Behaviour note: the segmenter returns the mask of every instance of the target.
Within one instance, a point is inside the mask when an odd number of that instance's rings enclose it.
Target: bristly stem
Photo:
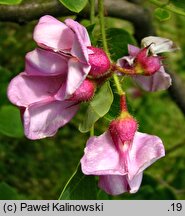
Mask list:
[[[95,23],[95,0],[89,0],[90,8],[90,23],[93,24]]]
[[[106,34],[105,28],[104,15],[104,0],[98,0],[98,10],[100,26],[102,38],[103,48],[106,53],[108,56],[111,62],[110,54],[108,48]],[[115,84],[116,87],[119,95],[121,95],[125,94],[123,90],[122,89],[118,76],[115,74],[113,74],[113,77]]]
[[[99,20],[101,33],[103,46],[104,51],[105,51],[109,58],[110,60],[110,54],[108,48],[107,42],[105,29],[104,14],[104,0],[98,0],[98,10]]]
[[[113,74],[113,77],[115,85],[117,89],[118,94],[120,95],[124,95],[125,93],[122,88],[118,77],[116,74]]]
[[[118,72],[124,75],[134,75],[138,74],[138,72],[137,74],[134,68],[132,69],[131,67],[130,69],[121,67],[120,66],[113,63],[112,62],[111,69],[113,72],[119,71]]]

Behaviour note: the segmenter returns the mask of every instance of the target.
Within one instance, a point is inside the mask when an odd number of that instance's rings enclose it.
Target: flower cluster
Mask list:
[[[129,55],[118,59],[116,63],[111,63],[105,52],[102,49],[92,46],[87,31],[84,26],[71,19],[66,19],[64,23],[48,15],[41,18],[35,28],[33,37],[38,46],[35,50],[29,52],[26,56],[25,70],[14,78],[10,83],[8,89],[8,97],[11,102],[20,108],[25,134],[30,139],[39,139],[52,136],[56,133],[58,129],[70,121],[79,109],[80,103],[90,101],[93,97],[97,87],[101,84],[102,76],[104,81],[113,74],[117,76],[131,76],[144,90],[149,91],[163,90],[168,88],[171,84],[171,77],[166,73],[162,62],[163,58],[157,54],[176,49],[172,41],[164,38],[154,37],[150,36],[143,39],[141,43],[141,49],[132,45],[128,45],[128,51]],[[109,194],[115,195],[127,192],[134,193],[139,189],[142,179],[143,171],[154,162],[165,155],[163,143],[159,137],[138,132],[138,124],[134,117],[128,112],[125,91],[120,96],[120,115],[110,123],[107,131],[101,135],[91,137],[87,142],[81,162],[82,172],[87,175],[95,175],[99,176],[99,187]]]
[[[68,123],[75,114],[79,108],[79,103],[81,102],[90,100],[93,96],[96,89],[96,84],[94,80],[87,77],[89,73],[93,77],[97,77],[97,74],[107,73],[110,66],[110,62],[107,56],[102,49],[98,48],[92,47],[87,31],[84,27],[77,22],[70,19],[65,20],[65,24],[50,16],[46,15],[40,19],[34,31],[33,38],[39,47],[27,54],[26,57],[25,71],[16,76],[9,84],[8,93],[9,100],[14,104],[20,108],[24,126],[25,135],[30,139],[38,139],[53,136],[57,131],[61,127]]]

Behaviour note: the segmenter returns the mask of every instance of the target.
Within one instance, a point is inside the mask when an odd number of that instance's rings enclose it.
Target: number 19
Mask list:
[[[182,204],[180,203],[172,203],[171,206],[172,206],[172,210],[175,211],[181,211],[182,209]]]

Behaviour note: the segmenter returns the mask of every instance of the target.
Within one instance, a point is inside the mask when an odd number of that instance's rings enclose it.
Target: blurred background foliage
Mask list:
[[[78,127],[83,118],[83,114],[86,109],[87,105],[83,104],[81,109],[72,121],[58,132],[54,137],[41,140],[33,141],[29,140],[24,137],[18,109],[11,105],[6,96],[6,92],[9,81],[17,74],[24,70],[24,63],[25,54],[35,48],[36,45],[32,38],[33,29],[37,22],[37,20],[22,25],[10,22],[0,22],[0,126],[0,199],[57,199],[66,183],[74,171],[83,153],[83,149],[88,138],[89,134],[83,134],[79,132]],[[110,197],[100,190],[97,197],[101,199],[185,199],[185,123],[183,114],[174,102],[169,95],[168,91],[163,91],[155,93],[148,93],[143,91],[128,78],[124,82],[123,88],[128,92],[128,98],[130,110],[139,122],[139,131],[159,136],[163,140],[166,150],[166,156],[158,161],[146,170],[144,176],[141,188],[136,194],[125,194],[114,197]],[[152,23],[155,27],[158,36],[169,38],[176,42],[181,49],[175,53],[170,53],[165,60],[165,63],[172,72],[178,74],[185,82],[185,63],[184,59],[185,53],[185,42],[184,38],[185,30],[185,17],[171,13],[169,19],[160,20],[153,11],[157,8],[146,1],[142,1],[143,7],[147,8],[151,11],[152,17]],[[108,32],[113,31],[108,28],[116,28],[123,29],[130,34],[135,34],[133,24],[125,20],[108,17],[106,20],[106,25]],[[113,103],[111,110],[108,115],[98,121],[95,126],[96,136],[107,129],[109,117],[118,110],[118,104]],[[115,47],[111,47],[113,37],[116,36],[117,48],[123,40],[122,35],[108,34],[108,41],[114,57]],[[94,44],[100,45],[98,23],[93,32],[93,36]],[[89,25],[88,20],[80,20],[85,26]],[[126,54],[124,49],[122,54],[119,49],[117,52],[122,55]],[[115,94],[114,102],[119,101]],[[66,17],[60,17],[62,21]]]

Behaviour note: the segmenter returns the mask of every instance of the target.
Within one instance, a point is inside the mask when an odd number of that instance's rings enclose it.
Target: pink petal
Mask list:
[[[91,44],[88,33],[85,27],[80,24],[77,22],[71,19],[66,19],[65,21],[66,25],[72,29],[75,34],[75,35],[71,52],[71,54],[79,59],[80,61],[84,63],[88,63],[88,51],[87,47],[90,46],[91,46]]]
[[[77,60],[78,59],[72,58],[71,58],[68,63],[68,72],[66,84],[66,98],[67,98],[73,94],[82,83],[85,79],[88,74],[88,73],[90,70],[90,66],[86,65],[85,65]]]
[[[133,58],[134,57],[139,53],[141,49],[133,45],[129,44],[128,45],[128,50],[129,56],[130,54]]]
[[[129,56],[125,56],[117,60],[117,64],[123,68],[132,68],[133,66],[135,57]]]
[[[118,175],[108,175],[100,176],[99,178],[99,182],[98,186],[107,193],[111,195],[118,195],[124,193],[124,192],[135,193],[137,192],[141,184],[142,178],[142,173],[140,173],[140,174],[134,177],[131,181],[129,180],[128,179],[127,175],[122,176]]]
[[[111,195],[118,195],[128,191],[129,188],[128,187],[127,177],[126,176],[114,175],[104,175],[99,177],[99,182],[98,186],[107,193]]]
[[[128,170],[128,174],[129,180],[133,180],[133,178],[157,160],[165,155],[165,152],[163,144],[160,138],[156,136],[150,135],[144,133],[136,132],[132,145],[128,154],[129,154],[127,158]]]
[[[58,54],[51,51],[47,51],[42,49],[35,49],[27,54],[26,57],[26,70],[27,74],[31,75],[42,76],[46,76],[61,75],[66,76],[67,72],[67,59],[64,57]]]
[[[154,91],[165,90],[170,87],[172,81],[170,75],[166,73],[163,66],[161,66],[161,68],[154,74],[150,76],[144,76],[140,75],[136,76],[133,76],[133,78],[136,82],[136,83],[140,85],[144,90],[153,92]]]
[[[135,177],[131,180],[130,181],[127,177],[128,184],[129,186],[129,193],[136,193],[139,189],[142,181],[143,173],[144,172],[140,172],[138,175],[134,176]]]
[[[39,139],[54,136],[58,129],[68,123],[76,113],[79,107],[79,106],[74,104],[74,103],[66,101],[51,101],[48,100],[30,105],[25,111],[23,116],[25,135],[30,139]]]
[[[44,48],[50,48],[56,51],[62,50],[66,50],[71,49],[73,43],[74,35],[70,28],[69,28],[63,23],[51,16],[47,15],[41,17],[36,27],[35,26],[34,34],[33,36],[38,45]]]
[[[33,76],[29,76],[24,72],[22,73],[21,73],[13,79],[11,81],[8,88],[8,92],[7,92],[9,100],[14,104],[18,106],[22,106],[26,107],[30,104],[50,98],[51,98],[56,94],[58,90],[62,85],[62,78],[58,77],[47,77]]]
[[[66,94],[67,96],[66,91],[66,82],[64,82],[61,86],[57,93],[56,93],[54,97],[56,98],[54,99],[61,101],[65,100],[66,97],[67,99]]]
[[[126,172],[123,167],[122,168],[120,162],[119,158],[119,154],[115,146],[109,133],[110,132],[106,132],[101,135],[97,137],[91,137],[88,141],[86,147],[84,151],[85,153],[81,160],[81,164],[82,170],[83,173],[88,175],[92,174],[93,175],[109,175],[113,174],[124,175]]]

